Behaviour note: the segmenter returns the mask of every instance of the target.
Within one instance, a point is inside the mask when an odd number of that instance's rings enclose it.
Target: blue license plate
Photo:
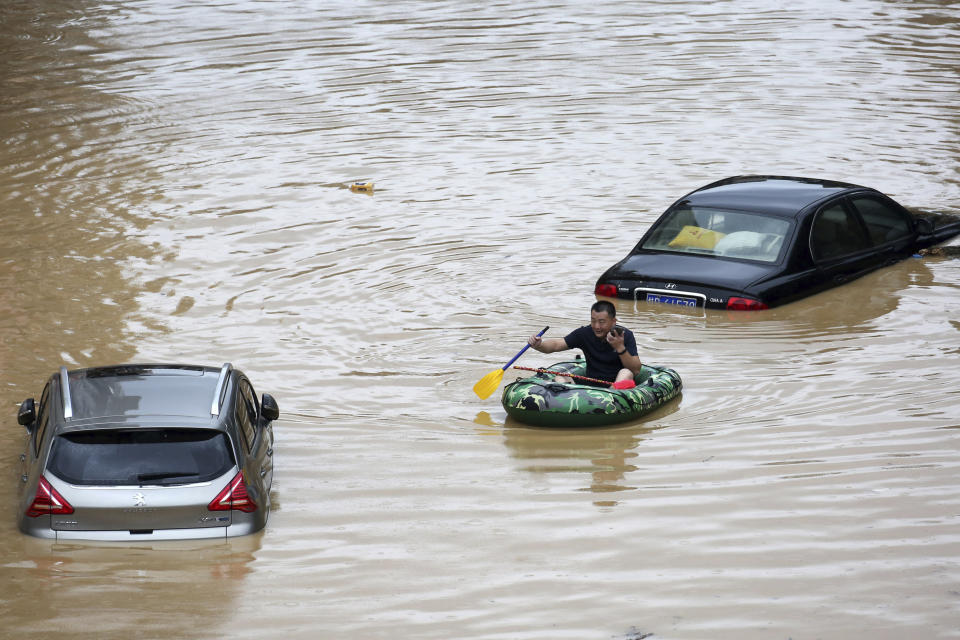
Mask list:
[[[661,295],[663,294],[646,293],[646,301],[650,302],[675,305],[687,307],[697,307],[697,299],[679,296]]]

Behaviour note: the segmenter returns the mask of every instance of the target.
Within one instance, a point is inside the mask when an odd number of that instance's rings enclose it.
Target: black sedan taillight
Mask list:
[[[616,285],[609,283],[598,283],[595,288],[595,295],[599,296],[615,298],[617,297],[618,291]]]
[[[744,297],[730,297],[727,302],[726,309],[729,310],[739,311],[746,310],[765,310],[769,308],[768,305],[756,299]]]

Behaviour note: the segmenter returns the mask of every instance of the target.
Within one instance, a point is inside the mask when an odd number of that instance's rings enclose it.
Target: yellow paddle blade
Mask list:
[[[504,374],[504,369],[498,369],[490,372],[486,375],[474,385],[473,389],[477,396],[482,399],[486,399],[497,389],[501,382]]]

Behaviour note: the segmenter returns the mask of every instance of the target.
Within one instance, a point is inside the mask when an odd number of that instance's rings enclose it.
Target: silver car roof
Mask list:
[[[216,427],[232,365],[225,363],[220,369],[192,365],[144,364],[98,367],[68,371],[61,366],[60,379],[64,421],[61,430],[86,429],[108,425],[133,427],[140,425],[147,426],[174,425],[188,427]]]

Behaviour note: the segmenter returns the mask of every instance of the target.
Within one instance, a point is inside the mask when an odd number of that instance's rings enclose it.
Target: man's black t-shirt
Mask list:
[[[606,340],[606,338],[597,338],[591,327],[587,325],[577,329],[568,334],[564,339],[568,347],[582,349],[587,363],[586,376],[610,381],[614,381],[618,372],[623,368],[620,357]],[[628,329],[624,329],[624,346],[630,355],[638,355],[634,334]]]

